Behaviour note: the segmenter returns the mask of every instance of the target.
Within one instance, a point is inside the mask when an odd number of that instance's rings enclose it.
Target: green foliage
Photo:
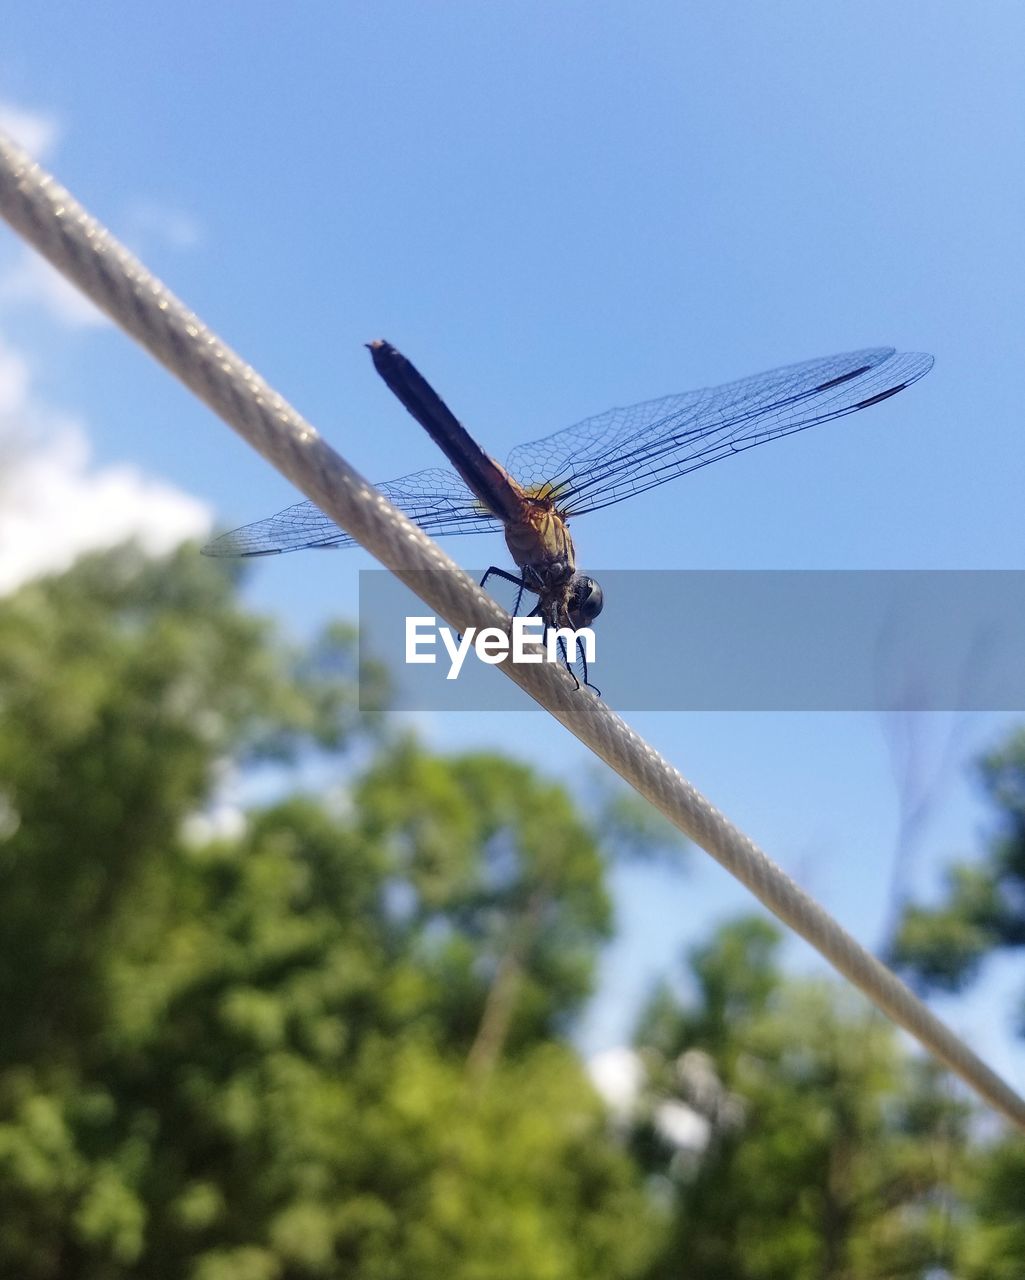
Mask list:
[[[400,877],[406,892],[401,906],[406,928],[415,935],[418,961],[434,975],[440,1015],[458,1041],[476,1034],[490,995],[493,1009],[510,983],[515,985],[514,1008],[501,1012],[502,1025],[492,1027],[504,1046],[530,1042],[559,1030],[591,991],[595,951],[611,930],[610,906],[603,881],[603,852],[562,787],[540,780],[528,767],[491,755],[438,759],[406,740],[368,772],[354,792],[364,837],[387,848],[390,874]]]
[[[1025,731],[1019,729],[999,748],[981,760],[980,778],[995,811],[995,829],[981,860],[956,864],[948,870],[945,895],[936,907],[910,906],[906,911],[893,949],[895,958],[923,987],[959,992],[970,985],[991,953],[1025,946]],[[971,1280],[1015,1280],[1025,1273],[1025,1170],[1019,1134],[1017,1140],[980,1146],[972,1152],[971,1175],[962,1190],[974,1213],[972,1232],[966,1233],[960,1273]],[[1018,1028],[1025,1034],[1025,992],[1023,988],[1018,1012]]]
[[[923,986],[954,991],[963,989],[974,979],[987,955],[997,948],[1015,948],[1025,945],[1025,732],[1017,731],[1002,748],[989,754],[981,763],[981,781],[997,812],[997,828],[984,858],[976,864],[957,864],[948,871],[945,901],[935,908],[912,906],[907,909],[892,949],[894,961],[908,970]]]
[[[997,920],[999,910],[998,887],[990,870],[961,864],[950,868],[947,874],[947,902],[937,910],[912,906],[905,909],[899,931],[893,945],[891,958],[898,966],[909,969],[922,987],[955,992],[963,989],[975,978],[984,959],[999,943]]]
[[[645,1110],[630,1135],[615,1132],[563,1035],[593,987],[595,960],[612,927],[604,874],[611,858],[665,853],[672,841],[629,797],[607,794],[583,814],[566,792],[527,766],[487,753],[442,757],[389,730],[377,704],[357,706],[355,637],[339,626],[297,651],[237,605],[232,580],[189,550],[158,564],[128,550],[93,557],[0,603],[0,1272],[24,1280],[391,1280],[449,1278],[780,1280],[919,1278],[941,1266],[968,1280],[1010,1280],[1020,1274],[1025,1176],[1018,1145],[975,1140],[940,1077],[902,1052],[888,1025],[835,985],[788,981],[779,967],[779,931],[756,918],[727,924],[689,955],[690,999],[665,987],[652,998],[638,1034],[650,1080]],[[948,904],[908,918],[903,937],[923,976],[956,986],[993,946],[1020,944],[1025,840],[1025,744],[1017,742],[985,765],[1002,824],[986,864],[953,873]],[[211,804],[233,771],[260,800],[218,835]],[[672,1140],[663,1120],[667,1104],[707,1131],[707,1143]],[[330,771],[335,783],[320,796],[303,792],[299,780]],[[380,671],[363,686],[384,696]]]
[[[5,1024],[0,1054],[0,1273],[29,1280],[188,1277],[192,1280],[536,1276],[548,1280],[639,1275],[658,1239],[658,1221],[629,1157],[612,1139],[578,1062],[556,1037],[590,989],[595,952],[611,926],[602,848],[563,790],[506,759],[480,755],[441,760],[410,741],[388,743],[355,704],[352,636],[336,628],[304,653],[292,653],[239,607],[218,567],[187,553],[159,565],[123,551],[89,560],[4,602],[0,614],[0,871],[0,982]],[[283,797],[249,813],[238,836],[213,838],[198,820],[228,762],[297,761],[330,753],[345,785],[340,803],[301,794],[279,770],[267,791]]]
[[[950,1221],[942,1198],[953,1175],[962,1131],[960,1114],[928,1070],[907,1060],[888,1023],[838,983],[785,980],[776,961],[779,933],[759,918],[728,924],[691,957],[696,998],[682,1005],[663,989],[642,1024],[640,1042],[653,1065],[651,1119],[638,1135],[638,1149],[650,1168],[668,1171],[674,1180],[675,1224],[672,1241],[650,1275],[657,1278],[679,1275],[679,1259],[688,1258],[689,1273],[705,1280],[813,1280],[823,1277],[919,1277],[948,1261]],[[670,1099],[687,1106],[707,1119],[708,1145],[684,1158],[658,1137],[659,1106]]]
[[[50,1061],[72,1053],[100,1018],[98,968],[113,936],[130,922],[145,869],[175,842],[181,820],[208,797],[219,755],[281,755],[307,739],[326,745],[341,743],[353,726],[352,680],[301,679],[288,669],[292,656],[270,649],[265,626],[232,606],[230,585],[186,551],[168,566],[150,564],[131,551],[85,559],[72,574],[28,586],[0,608],[0,807],[4,815],[0,875],[7,891],[0,898],[0,1007],[9,1012],[0,1063],[46,1054]]]
[[[969,1189],[978,1224],[966,1243],[963,1272],[966,1280],[1018,1280],[1022,1274],[1022,1260],[1025,1256],[1025,1150],[1019,1136],[995,1143],[979,1152],[973,1163],[972,1180]]]

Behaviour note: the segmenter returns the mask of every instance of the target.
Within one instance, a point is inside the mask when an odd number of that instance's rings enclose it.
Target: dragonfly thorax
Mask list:
[[[515,562],[521,569],[533,572],[553,590],[569,581],[575,573],[575,554],[567,523],[551,505],[532,500],[525,503],[518,520],[506,522],[505,535],[506,543]]]

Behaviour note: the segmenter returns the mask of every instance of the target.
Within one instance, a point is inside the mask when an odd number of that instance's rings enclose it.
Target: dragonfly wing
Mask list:
[[[932,356],[877,348],[817,359],[759,374],[730,384],[670,396],[606,412],[546,438],[519,447],[511,453],[506,467],[525,487],[552,485],[559,509],[572,516],[602,508],[746,448],[852,413],[891,396],[923,376],[933,366]]]
[[[375,487],[422,529],[435,535],[468,534],[502,529],[501,522],[487,511],[456,474],[442,468],[430,468]],[[312,548],[342,548],[356,545],[355,540],[311,502],[306,500],[275,515],[221,535],[203,548],[204,554],[215,556],[262,556]]]

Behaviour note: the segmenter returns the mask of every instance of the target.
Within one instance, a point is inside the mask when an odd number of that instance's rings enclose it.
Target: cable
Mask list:
[[[41,167],[0,134],[0,214],[22,236],[317,505],[399,577],[455,629],[509,625],[508,615],[451,559],[323,441],[314,428],[175,297]],[[813,945],[840,973],[1007,1118],[1025,1131],[1025,1101],[917,998],[891,971],[871,955],[664,759],[604,703],[577,687],[572,676],[559,665],[504,663],[503,671],[688,836],[715,858],[781,920]]]

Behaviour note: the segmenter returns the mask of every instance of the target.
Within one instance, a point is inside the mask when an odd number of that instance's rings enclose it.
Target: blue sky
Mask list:
[[[935,354],[937,367],[915,388],[860,415],[745,454],[573,525],[579,560],[588,570],[639,568],[1021,568],[1025,537],[1025,456],[1021,444],[1025,277],[1020,246],[1025,197],[1025,14],[1017,4],[781,4],[445,3],[141,6],[52,4],[7,0],[0,60],[0,104],[29,125],[61,180],[373,480],[436,464],[431,444],[375,378],[363,342],[384,335],[409,355],[494,453],[612,406],[731,379],[800,359],[881,343]],[[289,486],[120,334],[72,308],[0,228],[0,415],[24,447],[24,493],[38,497],[14,531],[35,548],[94,542],[132,521],[169,541],[212,517],[227,527],[272,513],[293,498]],[[872,715],[643,715],[633,723],[867,944],[879,939],[900,815],[887,726]],[[699,854],[686,880],[640,870],[617,873],[624,934],[605,962],[603,993],[581,1034],[588,1049],[621,1039],[646,982],[721,918],[748,906],[747,895]],[[970,762],[1012,719],[919,717],[912,733],[935,787],[912,867],[925,891],[948,856],[977,849],[989,818],[971,779]],[[255,566],[247,595],[302,635],[329,615],[353,613],[363,553],[293,556]],[[533,714],[431,716],[424,731],[441,748],[499,745],[577,779],[588,757],[560,727]],[[1023,1087],[1025,1056],[1007,1032],[1011,969],[997,965],[973,998],[942,1010]],[[465,563],[506,562],[500,542],[451,540],[447,548]],[[794,964],[814,962],[794,943]]]

